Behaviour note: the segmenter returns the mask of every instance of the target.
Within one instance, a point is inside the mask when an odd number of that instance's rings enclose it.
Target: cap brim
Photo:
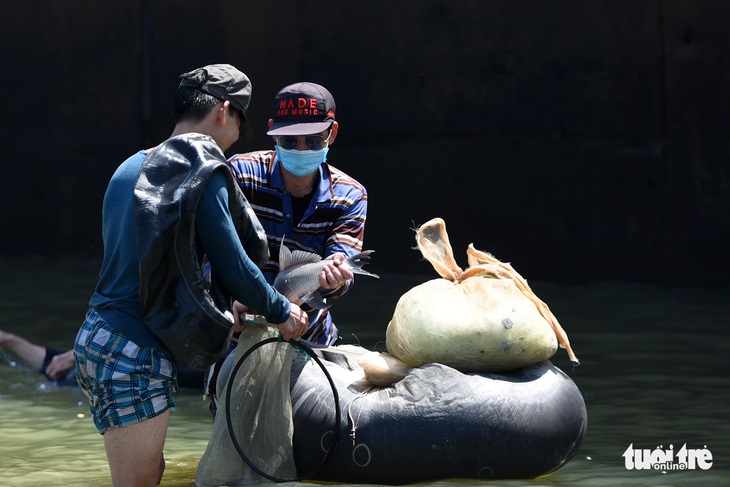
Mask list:
[[[309,135],[319,133],[329,129],[333,122],[331,119],[330,121],[309,123],[301,123],[282,126],[278,127],[274,124],[271,129],[267,133],[267,135]]]

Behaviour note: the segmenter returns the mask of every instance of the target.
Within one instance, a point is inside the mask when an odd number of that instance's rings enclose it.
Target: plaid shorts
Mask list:
[[[122,335],[107,324],[95,310],[90,309],[75,341],[76,374],[80,386],[89,399],[89,404],[95,425],[100,433],[141,422],[159,415],[176,404],[172,395],[177,389],[176,369],[168,353],[156,348],[139,346]]]

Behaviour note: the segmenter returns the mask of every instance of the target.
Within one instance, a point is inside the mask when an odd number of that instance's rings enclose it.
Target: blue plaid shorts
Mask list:
[[[74,350],[78,383],[89,399],[89,404],[95,425],[100,433],[141,422],[159,415],[176,404],[172,395],[177,389],[176,367],[168,353],[156,348],[139,346],[125,337],[108,325],[94,309],[90,309],[75,341]]]

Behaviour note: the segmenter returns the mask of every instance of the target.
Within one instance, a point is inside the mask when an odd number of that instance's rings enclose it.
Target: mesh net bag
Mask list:
[[[290,375],[295,349],[285,342],[270,343],[257,348],[247,356],[234,375],[228,375],[237,365],[244,354],[261,341],[279,335],[274,329],[250,326],[241,333],[238,345],[226,360],[218,377],[217,389],[218,405],[210,440],[198,466],[196,481],[197,486],[237,486],[270,481],[250,468],[235,448],[231,435],[230,428],[246,457],[259,470],[275,478],[290,479],[297,477],[292,444],[293,428],[290,389]],[[232,429],[228,426],[227,409],[229,381],[233,381],[230,393],[230,412]]]

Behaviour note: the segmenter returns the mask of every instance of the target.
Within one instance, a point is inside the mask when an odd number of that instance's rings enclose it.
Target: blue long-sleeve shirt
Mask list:
[[[104,198],[102,216],[102,234],[104,245],[104,256],[98,283],[89,303],[107,323],[140,346],[165,347],[143,321],[139,293],[140,278],[135,232],[134,189],[139,171],[147,152],[141,150],[121,164],[112,177]],[[272,323],[282,323],[288,318],[290,311],[290,302],[268,284],[261,272],[246,254],[238,237],[227,205],[228,195],[226,177],[219,171],[215,171],[204,188],[196,215],[196,235],[217,277],[234,298],[254,308]]]

